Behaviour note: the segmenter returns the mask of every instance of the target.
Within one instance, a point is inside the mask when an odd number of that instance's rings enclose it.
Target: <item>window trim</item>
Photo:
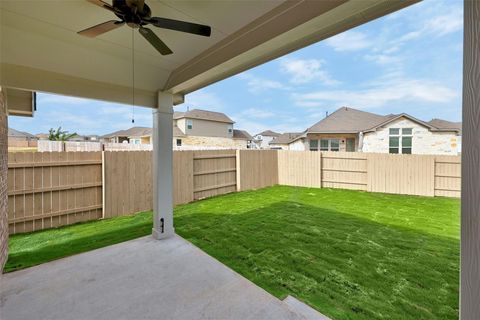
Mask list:
[[[186,126],[187,130],[192,130],[193,128],[193,121],[191,119],[187,119],[186,122]]]
[[[177,147],[182,146],[182,139],[176,139],[176,145]]]
[[[340,150],[341,139],[339,138],[322,138],[320,139],[319,150],[322,151],[328,151],[339,152]],[[332,141],[337,141],[338,143],[338,148],[335,149],[337,150],[332,150]],[[326,147],[322,147],[322,141],[327,141],[327,145]]]
[[[389,128],[388,150],[389,154],[412,154],[413,150],[413,128]],[[410,146],[403,147],[403,138],[410,138]],[[398,138],[398,145],[396,146],[391,147],[391,138]],[[398,130],[398,133],[393,133],[392,135],[392,130]],[[404,130],[410,130],[410,133],[404,133]],[[397,152],[391,152],[393,148],[397,150]],[[405,150],[407,152],[404,152],[404,148]]]

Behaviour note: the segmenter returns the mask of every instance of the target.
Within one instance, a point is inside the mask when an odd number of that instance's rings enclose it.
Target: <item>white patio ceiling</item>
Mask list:
[[[275,58],[419,1],[382,0],[268,1],[169,1],[147,0],[153,15],[211,25],[213,35],[209,38],[178,32],[150,27],[174,52],[171,56],[160,56],[136,31],[135,36],[135,72],[136,104],[149,107],[157,107],[156,93],[160,90],[178,94],[178,103],[183,95]],[[0,5],[0,40],[1,86],[97,99],[130,104],[132,99],[132,29],[124,26],[93,39],[80,36],[76,32],[99,23],[116,18],[113,14],[83,0],[47,1],[20,1],[1,0]]]

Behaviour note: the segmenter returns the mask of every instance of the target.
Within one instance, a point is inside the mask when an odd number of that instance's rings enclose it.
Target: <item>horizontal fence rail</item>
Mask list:
[[[173,203],[177,205],[213,196],[234,192],[261,188],[278,184],[305,187],[348,189],[387,193],[432,196],[460,197],[460,156],[400,155],[340,152],[285,151],[276,150],[197,150],[193,151],[173,151]],[[78,222],[127,215],[137,212],[151,210],[153,206],[153,172],[151,151],[100,151],[94,152],[21,152],[9,153],[8,185],[9,210],[8,214],[10,234],[21,233],[61,226]]]
[[[78,222],[98,219],[102,217],[102,164],[101,153],[84,152],[80,153],[58,152],[41,153],[35,152],[9,153],[8,166],[8,215],[10,234],[22,233],[70,224]]]

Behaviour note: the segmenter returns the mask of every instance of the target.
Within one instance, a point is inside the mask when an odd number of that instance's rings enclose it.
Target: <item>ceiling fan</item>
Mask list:
[[[112,5],[101,0],[86,0],[89,2],[110,11],[116,15],[121,20],[111,20],[94,26],[78,32],[78,34],[92,38],[120,27],[126,24],[132,28],[138,28],[141,35],[159,52],[163,55],[173,54],[172,50],[161,40],[157,36],[151,29],[144,27],[148,24],[161,28],[184,32],[209,37],[211,33],[211,27],[203,25],[182,21],[165,18],[155,17],[151,17],[151,10],[144,0],[112,0]]]

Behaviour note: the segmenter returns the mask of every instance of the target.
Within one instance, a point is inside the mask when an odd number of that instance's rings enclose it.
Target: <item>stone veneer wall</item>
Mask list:
[[[364,135],[363,146],[363,152],[384,153],[389,153],[389,128],[412,128],[413,135],[412,140],[412,154],[439,155],[457,155],[459,150],[460,136],[458,136],[452,132],[435,132],[429,131],[429,129],[417,123],[405,118],[401,118],[374,132],[370,133]]]
[[[241,149],[247,149],[247,141],[245,140],[228,138],[218,137],[194,136],[185,136],[181,137],[173,137],[173,146],[177,148],[176,142],[177,138],[182,140],[182,144],[180,149],[185,149],[186,151],[189,147],[196,148],[218,148]]]
[[[8,219],[7,215],[8,209],[7,185],[8,145],[8,130],[6,105],[2,91],[0,87],[0,274],[2,271],[7,258],[8,252]]]

